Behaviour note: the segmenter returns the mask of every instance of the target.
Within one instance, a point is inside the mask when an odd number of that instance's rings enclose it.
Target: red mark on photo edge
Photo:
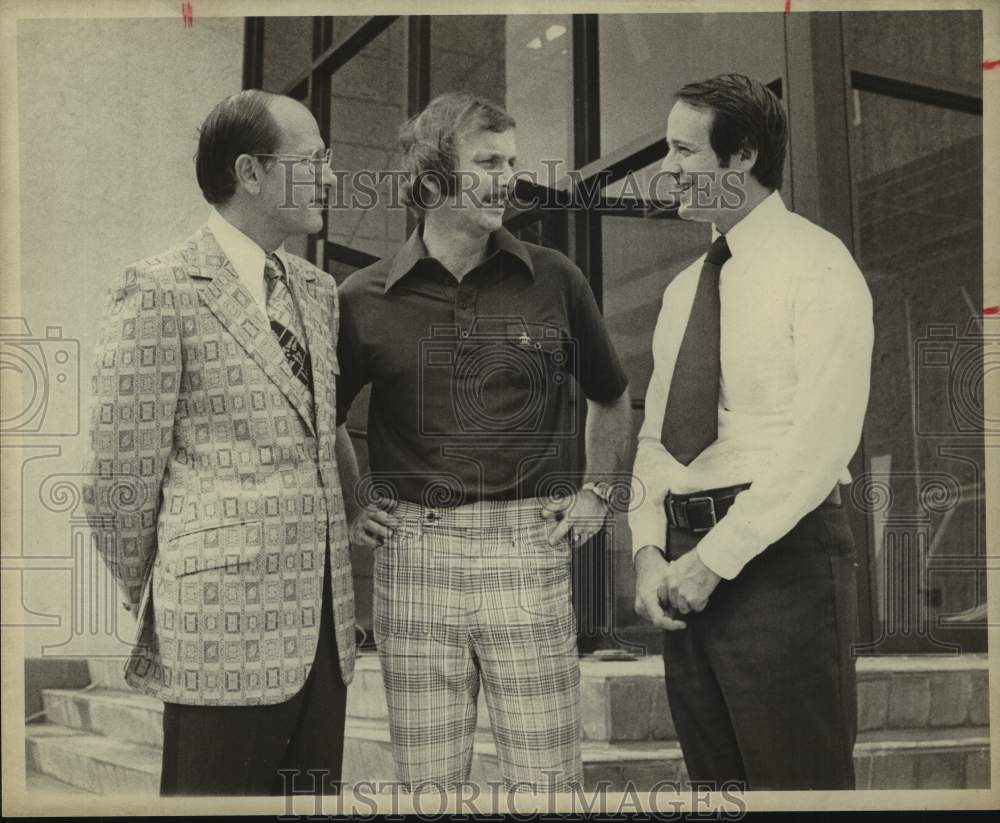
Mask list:
[[[787,13],[791,12],[791,8],[792,4],[791,0],[785,0],[784,7],[784,11]]]
[[[983,315],[988,316],[996,315],[1000,314],[1000,306],[991,306],[983,309]]]
[[[185,2],[181,4],[181,9],[185,27],[189,28],[193,27],[193,10],[190,2]]]
[[[987,60],[982,63],[983,70],[990,70],[996,68],[1000,65],[1000,60],[994,60]]]

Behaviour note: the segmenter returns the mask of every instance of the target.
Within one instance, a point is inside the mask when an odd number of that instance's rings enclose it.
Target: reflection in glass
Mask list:
[[[784,15],[779,13],[707,14],[659,14],[599,15],[601,153],[613,152],[647,132],[664,130],[674,92],[685,84],[725,72],[740,72],[767,83],[785,75]]]
[[[984,564],[985,542],[982,420],[984,392],[1000,388],[982,365],[982,118],[976,115],[869,93],[855,92],[850,164],[854,183],[856,256],[874,297],[876,335],[871,394],[865,432],[865,456],[871,484],[882,484],[888,494],[883,507],[871,513],[876,614],[883,630],[882,645],[930,645],[953,640],[937,623],[938,618],[970,610],[985,601]]]
[[[310,68],[312,53],[313,21],[311,17],[268,17],[264,19],[263,74],[262,89],[278,93],[284,92],[288,86],[306,72]]]
[[[399,127],[406,117],[405,41],[406,23],[402,19],[395,22],[331,77],[330,132],[334,158],[332,164],[340,182],[330,199],[340,207],[330,209],[328,216],[328,237],[330,241],[382,257],[394,252],[406,239],[406,211],[401,205],[393,208],[391,186],[384,177],[380,186],[378,175],[396,168],[396,138]],[[361,180],[351,176],[358,173],[365,175]],[[353,208],[341,207],[353,203]]]
[[[473,16],[448,15],[432,17],[430,96],[452,91],[465,91],[479,95],[503,105],[517,122],[518,168],[539,175],[540,184],[553,184],[543,160],[558,160],[563,174],[570,168],[572,131],[571,61],[572,53],[570,15],[547,15]]]
[[[706,250],[711,241],[710,225],[674,219],[646,219],[604,216],[601,221],[602,231],[604,286],[604,314],[609,332],[628,376],[632,397],[643,400],[652,370],[652,335],[660,308],[664,290],[674,277]]]

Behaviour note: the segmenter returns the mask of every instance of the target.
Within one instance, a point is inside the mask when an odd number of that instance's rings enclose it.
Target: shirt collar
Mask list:
[[[406,242],[394,256],[384,289],[386,293],[419,263],[424,260],[432,260],[422,239],[423,224],[421,222],[415,229]],[[490,235],[489,245],[490,253],[503,252],[521,261],[531,277],[534,278],[534,270],[530,255],[526,247],[507,228],[501,228]]]
[[[207,224],[223,252],[229,260],[240,279],[245,283],[256,286],[263,283],[265,258],[265,252],[257,243],[227,220],[214,208],[210,212]],[[286,272],[289,270],[289,263],[283,245],[274,252],[281,261]],[[255,287],[250,293],[255,293]]]
[[[778,191],[775,190],[765,198],[726,233],[726,241],[731,254],[734,258],[746,255],[769,234],[774,225],[788,212]],[[714,241],[721,234],[713,224],[712,236]]]

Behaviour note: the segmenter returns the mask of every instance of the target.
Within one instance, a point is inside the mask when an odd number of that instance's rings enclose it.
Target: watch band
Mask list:
[[[602,481],[588,482],[583,484],[580,491],[591,491],[597,496],[610,508],[611,506],[612,487],[609,483]]]

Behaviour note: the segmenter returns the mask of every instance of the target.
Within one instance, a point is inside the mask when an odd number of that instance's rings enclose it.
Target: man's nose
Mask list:
[[[507,166],[497,174],[496,182],[498,190],[502,192],[509,191],[510,187],[515,175],[514,170]]]
[[[675,175],[680,174],[680,168],[675,155],[671,149],[663,160],[660,168],[663,172]]]

